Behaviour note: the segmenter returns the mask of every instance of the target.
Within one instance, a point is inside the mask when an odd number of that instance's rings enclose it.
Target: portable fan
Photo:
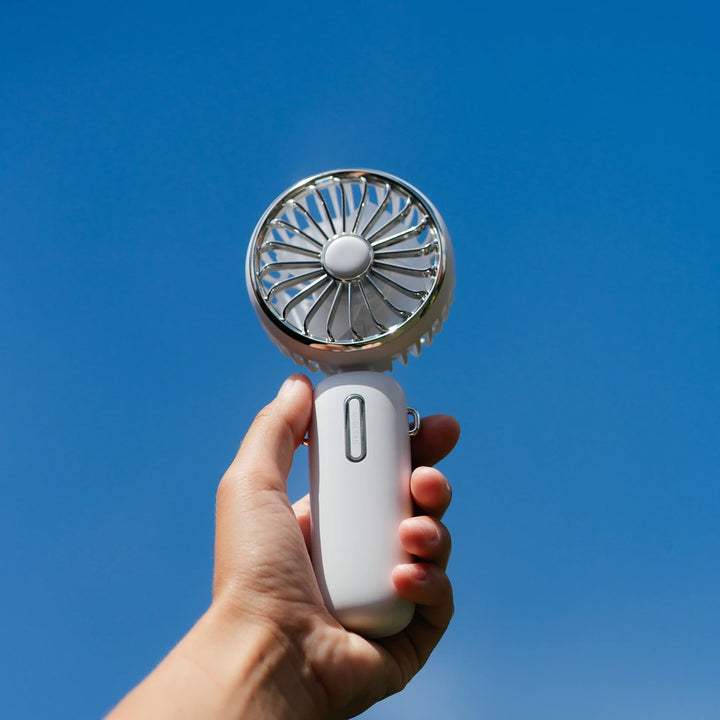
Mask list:
[[[297,363],[328,375],[315,389],[313,418],[309,434],[310,481],[313,566],[327,607],[344,626],[370,637],[383,637],[402,630],[412,618],[414,606],[396,594],[391,578],[393,566],[409,560],[398,539],[398,524],[413,513],[408,483],[411,471],[409,435],[419,429],[418,413],[408,408],[402,387],[383,371],[391,370],[393,361],[419,354],[446,319],[455,283],[451,244],[443,221],[431,203],[414,188],[396,177],[375,171],[341,170],[312,176],[287,190],[265,212],[253,233],[247,255],[246,276],[249,295],[262,324],[274,342]]]

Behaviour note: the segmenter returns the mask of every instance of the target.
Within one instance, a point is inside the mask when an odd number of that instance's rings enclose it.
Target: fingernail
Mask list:
[[[413,565],[413,568],[416,582],[423,582],[427,580],[428,575],[427,570],[424,565],[417,563]]]
[[[298,375],[290,375],[284,382],[278,392],[278,396],[282,396],[291,393],[296,386],[299,381]]]
[[[440,534],[436,527],[432,526],[428,528],[427,535],[427,542],[429,546],[434,546],[438,544],[440,540]]]

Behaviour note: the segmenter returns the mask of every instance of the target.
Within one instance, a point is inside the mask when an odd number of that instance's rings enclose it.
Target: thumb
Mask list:
[[[247,433],[235,458],[223,479],[233,485],[241,482],[251,491],[275,490],[285,493],[287,477],[291,468],[294,452],[303,440],[310,421],[312,406],[312,385],[304,375],[296,374],[289,377],[281,387],[275,399],[259,412]]]
[[[259,412],[247,433],[235,458],[223,477],[217,490],[214,595],[238,574],[239,569],[245,566],[250,556],[256,566],[276,559],[278,546],[286,546],[286,555],[297,545],[307,557],[299,527],[287,497],[286,482],[291,466],[294,452],[303,439],[310,420],[312,408],[312,384],[303,375],[293,375],[284,383],[275,399]]]

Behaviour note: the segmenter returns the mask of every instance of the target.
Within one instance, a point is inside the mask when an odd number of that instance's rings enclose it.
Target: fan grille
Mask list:
[[[308,342],[343,346],[372,343],[394,333],[411,318],[421,313],[432,297],[442,272],[442,234],[431,210],[410,188],[389,177],[361,171],[343,171],[310,179],[286,193],[267,212],[257,229],[251,245],[251,278],[255,293],[276,321]],[[327,250],[333,243],[367,252],[356,271],[340,273],[329,261]]]

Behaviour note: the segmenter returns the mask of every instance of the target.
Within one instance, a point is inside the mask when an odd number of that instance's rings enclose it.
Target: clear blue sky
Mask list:
[[[454,242],[458,273],[456,301],[443,331],[424,355],[394,373],[420,412],[452,412],[464,423],[461,444],[441,466],[456,487],[448,522],[453,532],[457,615],[437,654],[405,693],[366,713],[372,719],[486,718],[490,720],[698,720],[720,717],[720,201],[720,13],[713,2],[568,4],[509,3],[63,3],[11,1],[0,11],[0,703],[7,718],[98,718],[155,664],[207,606],[211,587],[214,488],[251,419],[293,368],[262,333],[244,292],[243,263],[249,235],[267,204],[289,185],[312,173],[339,167],[371,167],[398,175],[427,193],[445,218]],[[304,493],[306,455],[301,451],[289,485],[294,498]]]

